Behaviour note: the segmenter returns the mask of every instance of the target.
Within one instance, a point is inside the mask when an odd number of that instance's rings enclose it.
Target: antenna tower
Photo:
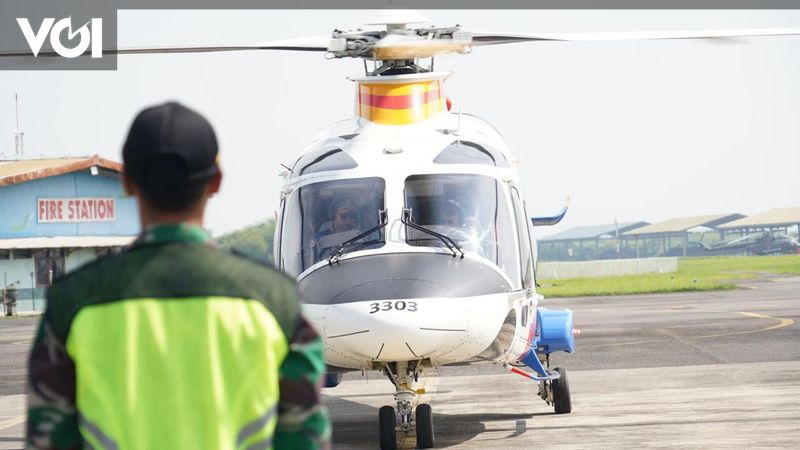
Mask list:
[[[20,130],[19,121],[18,96],[15,92],[15,101],[16,123],[16,127],[14,131],[15,153],[15,159],[19,160],[23,159],[24,153],[23,145],[23,141],[24,133]]]

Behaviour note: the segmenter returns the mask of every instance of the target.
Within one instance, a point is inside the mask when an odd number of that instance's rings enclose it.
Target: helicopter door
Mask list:
[[[532,253],[533,275],[533,285],[538,287],[537,277],[538,269],[538,248],[537,243],[534,232],[533,225],[531,221],[526,220],[527,234],[529,238],[530,245]],[[532,216],[530,216],[527,210],[527,205],[523,200],[523,205],[524,217],[528,218]]]
[[[283,226],[283,222],[285,219],[285,207],[286,199],[282,194],[282,196],[279,207],[280,214],[276,217],[274,235],[277,239],[273,241],[273,257],[274,265],[282,270],[283,268],[283,263],[281,253],[281,247]]]
[[[518,191],[516,187],[511,187],[512,197],[512,202],[516,220],[517,236],[518,238],[522,280],[522,285],[523,289],[532,289],[534,282],[533,266],[531,244],[530,236],[528,232],[528,220]]]

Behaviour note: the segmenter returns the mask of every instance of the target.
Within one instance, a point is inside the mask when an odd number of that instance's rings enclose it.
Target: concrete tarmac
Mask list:
[[[581,329],[576,354],[553,357],[555,365],[568,368],[573,406],[572,414],[557,415],[537,396],[537,384],[493,366],[445,367],[425,379],[426,394],[420,400],[433,406],[437,448],[486,449],[547,447],[551,448],[670,448],[797,447],[800,442],[800,328],[800,277],[759,279],[733,291],[545,300],[543,307],[573,309],[576,328]],[[349,374],[339,387],[324,390],[324,398],[334,422],[334,447],[338,449],[377,449],[377,408],[392,403],[393,386],[376,371],[366,375]],[[24,365],[36,320],[25,318],[0,321],[0,449],[21,449],[24,420]],[[399,435],[400,448],[414,448],[414,433]]]

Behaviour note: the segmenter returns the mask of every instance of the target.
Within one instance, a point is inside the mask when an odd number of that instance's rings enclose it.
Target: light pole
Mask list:
[[[34,284],[34,272],[32,271],[30,272],[31,284],[31,294],[33,305],[33,310],[35,313],[36,309],[35,295]]]
[[[0,296],[0,301],[3,305],[3,314],[5,317],[6,313],[6,304],[5,299],[6,289],[8,285],[7,280],[7,273],[5,272],[4,271],[3,275],[2,296],[1,298]]]

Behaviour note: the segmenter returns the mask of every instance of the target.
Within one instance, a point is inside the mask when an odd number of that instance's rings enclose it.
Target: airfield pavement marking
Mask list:
[[[582,346],[582,348],[587,349],[594,349],[612,347],[616,347],[632,345],[636,345],[652,343],[667,342],[664,340],[641,340],[643,341],[624,342],[618,343],[604,344],[592,346]]]
[[[691,339],[704,339],[708,338],[728,336],[755,333],[768,331],[790,326],[794,324],[794,320],[787,318],[774,317],[762,314],[752,312],[740,311],[736,311],[732,314],[738,314],[747,317],[762,319],[766,319],[779,320],[779,323],[771,326],[754,330],[741,331],[708,335],[694,337]]]
[[[745,311],[696,311],[706,313],[737,314],[745,317],[769,320],[778,320],[779,323],[766,327],[753,330],[749,330],[715,334],[689,337],[685,339],[693,340],[713,338],[756,333],[769,331],[790,326],[794,324],[794,320],[789,318],[775,317],[758,313]],[[583,347],[587,349],[593,349],[617,347],[638,345],[665,342],[665,340],[653,339],[628,342],[622,342]],[[680,325],[668,327],[668,329],[693,328],[707,326],[704,324],[692,324],[690,325]],[[657,331],[669,336],[674,339],[680,340],[684,339],[664,329],[658,329]],[[680,308],[679,305],[673,308]]]

